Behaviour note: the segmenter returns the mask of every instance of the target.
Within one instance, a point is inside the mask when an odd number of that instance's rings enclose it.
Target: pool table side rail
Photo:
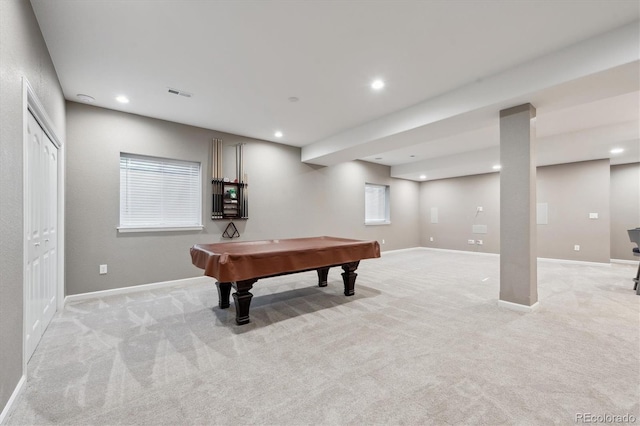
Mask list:
[[[306,246],[300,244],[300,239],[295,239],[295,243],[291,249],[286,249],[287,240],[278,240],[277,250],[270,252],[263,249],[252,251],[250,244],[241,248],[242,242],[232,243],[238,245],[229,247],[230,243],[210,244],[196,244],[191,249],[191,255],[193,264],[204,271],[205,275],[213,277],[222,282],[232,282],[256,278],[264,278],[291,273],[308,271],[326,267],[331,267],[359,261],[363,259],[376,258],[380,257],[380,248],[377,241],[341,240],[334,242],[329,238],[319,242],[324,243],[321,247],[316,239],[311,239]],[[222,252],[218,248],[228,249]]]

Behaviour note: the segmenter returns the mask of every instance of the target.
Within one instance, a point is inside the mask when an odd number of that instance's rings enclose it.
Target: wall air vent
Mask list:
[[[185,97],[189,98],[192,97],[192,94],[187,92],[171,88],[168,88],[168,93]]]

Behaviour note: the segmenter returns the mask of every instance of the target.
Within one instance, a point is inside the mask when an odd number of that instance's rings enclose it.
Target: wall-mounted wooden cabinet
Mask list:
[[[212,219],[248,219],[248,211],[247,184],[236,182],[226,182],[220,179],[212,179],[213,192],[213,200]]]

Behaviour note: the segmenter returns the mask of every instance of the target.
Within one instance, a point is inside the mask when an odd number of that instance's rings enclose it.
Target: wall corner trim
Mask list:
[[[530,306],[514,303],[502,300],[498,300],[497,304],[499,307],[504,308],[515,311],[529,313],[536,311],[539,307],[539,301]]]
[[[21,394],[26,383],[26,375],[23,374],[20,379],[9,399],[7,403],[0,414],[0,424],[3,424],[8,417],[12,410],[12,407],[15,401]]]
[[[106,297],[131,293],[154,290],[169,287],[173,287],[182,285],[206,283],[208,282],[213,283],[214,278],[207,276],[200,276],[197,277],[160,282],[145,284],[131,286],[113,289],[91,292],[66,296],[64,300],[65,304],[79,301]]]

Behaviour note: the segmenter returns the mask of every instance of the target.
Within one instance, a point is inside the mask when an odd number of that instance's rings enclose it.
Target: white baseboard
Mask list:
[[[26,383],[26,376],[23,374],[20,379],[8,401],[4,408],[0,414],[0,424],[3,424],[5,419],[8,417],[12,409],[13,404],[18,397],[21,393]]]
[[[566,259],[546,258],[541,257],[537,257],[537,261],[550,262],[576,264],[591,266],[610,266],[611,264],[607,262],[600,262],[582,261]],[[419,248],[432,251],[449,252],[451,253],[468,254],[490,256],[500,256],[500,253],[492,253],[460,250],[446,249],[427,247],[419,247]],[[616,263],[625,263],[636,264],[637,262],[621,260],[616,260],[615,264]],[[614,263],[614,259],[611,259],[611,262]]]
[[[196,277],[176,280],[153,283],[107,290],[71,295],[65,297],[65,304],[78,301],[105,297],[152,290],[188,284],[215,283],[215,279],[207,276]]]
[[[415,247],[407,248],[381,251],[381,255],[389,254],[394,253],[402,252],[413,251],[417,249],[423,249],[423,247],[419,247],[417,246]]]
[[[548,258],[543,258],[539,257],[538,260],[539,261],[557,263],[573,264],[589,266],[601,266],[610,267],[612,263],[604,262],[598,262],[584,261],[564,259]]]
[[[446,249],[427,247],[419,247],[422,249],[432,251],[447,252],[451,253],[466,254],[480,255],[487,256],[499,256],[499,254],[497,253],[482,252],[472,251],[458,250],[450,249]]]
[[[637,260],[616,259],[610,259],[610,261],[613,265],[613,263],[618,264],[625,264],[637,266],[639,262]]]
[[[539,307],[539,301],[530,306],[514,303],[502,300],[498,300],[498,306],[504,308],[516,311],[530,313],[536,311]]]

